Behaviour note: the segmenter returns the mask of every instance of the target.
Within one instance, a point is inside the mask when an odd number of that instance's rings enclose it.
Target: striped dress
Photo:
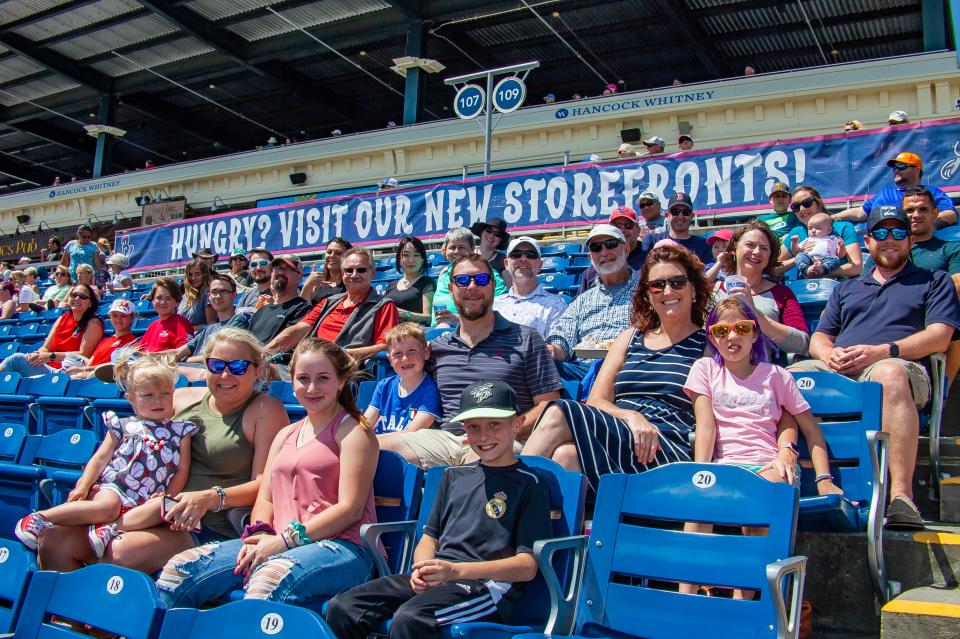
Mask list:
[[[693,363],[703,356],[706,340],[705,331],[698,330],[670,347],[658,351],[645,348],[643,334],[636,331],[629,345],[624,365],[615,379],[615,403],[619,408],[639,411],[659,432],[660,449],[654,461],[644,466],[637,461],[632,433],[626,423],[597,408],[573,401],[560,400],[555,403],[564,413],[572,434],[580,462],[591,490],[595,493],[601,476],[610,473],[639,473],[662,464],[678,461],[691,461],[693,457],[687,435],[696,427],[692,403],[682,389]]]

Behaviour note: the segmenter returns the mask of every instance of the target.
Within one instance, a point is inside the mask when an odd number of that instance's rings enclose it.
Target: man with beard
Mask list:
[[[334,294],[323,299],[299,322],[287,328],[269,343],[268,348],[276,352],[291,350],[305,337],[312,333],[317,337],[336,343],[355,359],[360,361],[387,350],[385,334],[399,323],[398,312],[393,301],[380,295],[371,287],[375,269],[372,257],[365,249],[354,247],[344,253],[341,264],[345,293]]]
[[[574,349],[582,342],[586,341],[598,348],[613,341],[629,325],[632,294],[640,276],[640,271],[632,269],[627,261],[627,245],[625,237],[621,230],[609,224],[596,224],[590,232],[585,243],[588,249],[591,263],[598,274],[597,284],[574,299],[563,314],[554,324],[546,340],[548,349],[564,379],[579,381],[583,379],[589,367],[589,362],[577,361]]]
[[[876,206],[892,206],[899,207],[907,189],[916,186],[922,186],[923,164],[920,156],[909,152],[901,152],[895,157],[887,161],[887,166],[892,169],[894,184],[883,189],[859,207],[849,208],[832,216],[835,221],[863,222]],[[935,225],[935,230],[957,223],[957,213],[951,199],[937,187],[925,186],[934,196],[935,204],[939,211]]]
[[[251,318],[249,330],[264,344],[270,344],[272,340],[286,328],[295,324],[311,310],[311,304],[298,296],[298,283],[302,272],[300,260],[297,256],[285,256],[274,259],[271,264],[271,273],[270,286],[273,301],[262,306]],[[274,360],[277,364],[285,365],[289,363],[292,348],[274,352],[279,353]]]
[[[458,412],[462,390],[478,380],[501,380],[510,385],[518,395],[518,406],[524,419],[517,433],[517,442],[524,442],[547,403],[560,397],[561,382],[540,336],[534,329],[508,321],[492,310],[494,297],[493,272],[488,262],[478,254],[469,254],[457,259],[452,266],[449,291],[461,319],[457,330],[446,333],[431,342],[431,357],[428,363],[441,396],[444,418],[441,428],[387,434],[379,437],[380,449],[396,451],[410,462],[426,467],[441,465],[461,465],[476,459],[465,439],[461,424],[448,421]],[[519,453],[521,447],[518,443],[514,449]]]
[[[639,271],[643,266],[647,252],[640,246],[640,238],[644,232],[634,210],[625,206],[618,206],[610,215],[608,223],[621,231],[626,241],[627,249],[627,262],[630,267]],[[597,271],[591,264],[583,274],[577,294],[581,294],[593,286],[597,280]],[[657,200],[656,208],[659,213],[659,200]]]
[[[860,381],[877,381],[883,386],[882,429],[890,435],[890,503],[887,510],[887,528],[922,529],[923,521],[912,499],[912,484],[919,434],[918,410],[929,400],[931,386],[928,373],[919,362],[934,353],[946,352],[955,329],[960,328],[960,306],[950,277],[942,271],[931,272],[916,266],[909,260],[913,240],[907,215],[900,207],[882,206],[872,210],[868,220],[867,248],[876,265],[869,273],[842,282],[834,289],[811,341],[809,351],[813,358],[794,365],[793,370],[836,372]]]
[[[237,304],[237,312],[253,313],[264,305],[272,302],[271,294],[271,278],[273,255],[266,248],[258,247],[249,252],[248,256],[251,275],[254,283],[254,288],[243,293],[239,298]]]
[[[567,303],[559,295],[547,292],[537,281],[542,265],[541,253],[536,239],[525,235],[511,240],[508,247],[505,265],[512,278],[512,284],[508,293],[495,297],[493,309],[510,321],[534,328],[542,336],[549,334],[550,327],[566,309]]]
[[[691,252],[699,258],[704,265],[713,261],[712,251],[705,238],[692,235],[689,230],[693,219],[693,207],[692,200],[688,194],[679,192],[671,196],[668,205],[668,226],[664,229],[649,234],[643,238],[642,247],[644,253],[649,252],[659,240],[671,239]]]

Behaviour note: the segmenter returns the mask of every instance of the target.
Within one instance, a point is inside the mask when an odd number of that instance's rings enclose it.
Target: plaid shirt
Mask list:
[[[630,325],[630,316],[632,296],[640,277],[640,270],[631,270],[631,276],[626,285],[614,296],[599,278],[593,287],[576,297],[557,321],[553,325],[545,343],[559,345],[566,354],[567,359],[574,359],[574,347],[588,337],[600,342],[613,340]]]

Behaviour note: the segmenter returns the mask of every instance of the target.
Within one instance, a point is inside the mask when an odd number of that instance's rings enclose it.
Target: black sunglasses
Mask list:
[[[653,206],[654,202],[653,201],[649,201],[645,202],[640,201],[638,204],[640,208],[646,208],[652,206]]]
[[[360,274],[365,274],[369,271],[368,267],[354,267],[350,268],[344,268],[340,269],[347,274],[353,274],[355,273]]]
[[[206,366],[208,371],[214,374],[222,374],[227,368],[232,375],[239,376],[244,375],[253,363],[247,360],[240,359],[228,361],[216,358],[206,358]]]
[[[892,168],[897,171],[901,171],[905,170],[909,168],[913,168],[913,165],[897,162],[892,165]]]
[[[479,273],[477,274],[463,274],[455,275],[451,278],[458,287],[462,288],[466,288],[470,286],[471,281],[475,282],[478,287],[484,287],[490,284],[492,277],[489,273]]]
[[[807,198],[797,203],[791,203],[790,207],[793,212],[799,212],[803,208],[808,208],[813,205],[815,199],[811,198]]]
[[[538,259],[540,256],[536,251],[532,250],[516,250],[508,254],[508,257],[512,259],[519,259],[522,257],[532,260]]]
[[[693,216],[693,211],[685,207],[676,207],[669,210],[669,213],[674,216]]]
[[[649,280],[647,283],[648,290],[653,293],[662,293],[668,284],[674,292],[685,288],[689,281],[689,277],[684,275],[663,279]]]
[[[75,299],[84,300],[88,300],[92,299],[88,295],[80,293],[70,293],[70,298]]]
[[[611,250],[615,249],[621,242],[617,239],[609,239],[606,240],[595,242],[588,245],[588,250],[593,253],[599,253],[604,248]]]

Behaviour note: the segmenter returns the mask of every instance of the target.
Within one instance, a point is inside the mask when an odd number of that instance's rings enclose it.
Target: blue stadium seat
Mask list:
[[[841,532],[866,532],[868,557],[873,585],[880,600],[884,602],[896,594],[892,585],[887,582],[881,543],[882,527],[887,497],[888,435],[881,431],[882,386],[875,382],[857,382],[836,373],[822,372],[794,372],[797,384],[815,416],[821,419],[820,426],[826,441],[834,483],[844,491],[844,495],[819,496],[815,483],[815,471],[810,467],[801,469],[800,528],[806,530],[829,530]],[[800,442],[801,460],[810,460],[810,453],[802,436]]]
[[[131,333],[139,337],[143,336],[149,327],[151,323],[158,318],[155,316],[150,317],[142,315],[135,320],[131,328]]]
[[[427,273],[430,277],[435,278],[439,277],[442,272],[449,265],[445,263],[442,263],[429,267]]]
[[[541,273],[564,273],[569,263],[569,259],[565,256],[559,255],[557,256],[543,257],[542,262]]]
[[[375,267],[378,272],[388,271],[391,270],[395,270],[396,264],[396,260],[394,256],[377,259],[374,262]]]
[[[19,458],[28,433],[25,425],[20,423],[0,423],[0,461],[15,463]]]
[[[292,383],[280,381],[275,381],[270,383],[269,394],[280,399],[284,406],[291,421],[295,421],[306,416],[306,410],[300,405],[293,392]]]
[[[143,317],[156,317],[157,313],[153,307],[152,301],[148,299],[138,299],[133,303],[138,316]]]
[[[35,553],[27,550],[18,540],[0,539],[0,633],[13,632],[21,610],[25,596],[33,574],[37,570]]]
[[[5,341],[0,344],[0,361],[13,354],[18,352],[18,347],[19,343],[15,341]],[[6,326],[0,326],[0,328],[10,328],[8,325]],[[7,337],[11,340],[15,338]]]
[[[558,293],[573,289],[577,286],[575,278],[572,275],[564,273],[542,273],[538,275],[538,282],[549,292]]]
[[[838,280],[828,278],[806,279],[785,282],[795,295],[803,312],[805,320],[811,333],[815,330],[821,315],[834,289],[839,284]]]
[[[570,261],[566,268],[566,272],[571,274],[586,271],[591,265],[588,255],[573,255]]]
[[[555,537],[564,538],[581,533],[586,492],[586,480],[581,473],[568,471],[549,459],[538,457],[523,457],[524,461],[546,482],[550,490],[551,520]],[[526,585],[509,618],[502,624],[487,622],[469,622],[445,627],[443,636],[482,639],[507,638],[519,633],[544,627],[547,622],[549,587],[542,574]],[[364,543],[374,549],[382,532],[402,532],[410,542],[404,546],[409,549],[399,565],[403,570],[396,570],[375,556],[379,575],[409,572],[414,547],[420,538],[429,515],[429,508],[421,508],[417,521],[400,522],[393,524],[372,524],[364,527],[362,532]],[[421,504],[434,504],[445,467],[435,467],[428,470]],[[570,577],[578,570],[573,556],[568,554],[553,554],[544,560],[562,577]]]
[[[26,514],[46,505],[40,501],[40,486],[42,481],[48,479],[55,480],[53,485],[72,486],[79,477],[83,467],[96,449],[97,440],[91,431],[65,430],[49,436],[30,435],[26,439],[17,463],[0,462],[0,537],[12,537],[15,522]]]
[[[19,340],[29,339],[44,335],[43,329],[44,325],[38,321],[19,323],[12,331],[12,335]]]
[[[62,315],[66,312],[68,312],[67,309],[59,308],[54,308],[52,309],[44,310],[39,314],[39,318],[44,321],[55,321]],[[109,304],[105,307],[109,312]]]
[[[106,384],[106,386],[111,386],[117,389],[118,396],[114,399],[95,399],[88,404],[82,411],[84,416],[89,424],[89,428],[95,433],[98,439],[102,440],[106,435],[106,429],[102,417],[105,412],[111,411],[117,414],[118,417],[124,417],[133,416],[133,411],[128,400],[125,399],[116,384]],[[178,378],[178,385],[184,377]],[[109,389],[104,392],[114,392]]]
[[[365,380],[360,382],[356,395],[356,404],[361,413],[365,412],[369,405],[378,382],[374,380]]]
[[[795,637],[799,627],[806,557],[792,557],[798,493],[791,485],[767,481],[744,468],[717,464],[673,463],[637,475],[609,474],[601,478],[590,536],[536,542],[535,555],[552,589],[550,633],[565,634],[572,622],[575,636],[664,639],[702,636],[707,622],[710,635],[718,637]],[[548,560],[557,550],[571,547],[587,551],[583,573],[576,591],[565,591],[564,582],[553,575]],[[678,582],[755,590],[760,596],[751,601],[681,594],[675,590]],[[740,528],[744,524],[768,528],[766,536],[747,536],[715,528],[714,534],[683,532],[682,523],[688,521]],[[792,596],[785,602],[785,582],[792,576]],[[543,639],[547,634],[518,634],[523,639]]]
[[[169,610],[164,617],[159,639],[236,639],[240,637],[251,637],[268,636],[277,639],[336,639],[329,628],[318,614],[305,608],[261,600],[248,599],[236,601],[208,610],[181,608]]]
[[[583,253],[583,248],[581,244],[566,242],[560,242],[540,247],[543,259],[549,256],[565,256],[569,257]]]
[[[0,340],[9,340],[14,339],[13,331],[15,326],[11,324],[2,324],[0,327]]]
[[[15,633],[16,639],[79,638],[90,636],[63,626],[63,621],[70,620],[128,639],[153,639],[159,631],[164,610],[151,577],[135,570],[99,563],[68,573],[41,571],[34,573],[17,624]]]
[[[435,252],[429,252],[427,255],[427,263],[428,267],[431,267],[439,265],[446,265],[447,263],[446,258],[441,252],[437,251]]]
[[[444,334],[453,331],[449,328],[428,328],[424,330],[425,334],[425,337],[428,343]]]
[[[84,417],[83,411],[90,400],[103,399],[119,400],[122,394],[116,384],[107,384],[95,378],[70,381],[63,396],[42,396],[37,398],[33,409],[39,434],[49,434],[65,428],[83,429],[91,426]]]
[[[20,423],[27,425],[28,431],[32,433],[37,433],[37,425],[32,407],[39,396],[63,396],[71,379],[64,373],[54,373],[33,377],[23,378],[14,393],[0,393],[0,421]]]

